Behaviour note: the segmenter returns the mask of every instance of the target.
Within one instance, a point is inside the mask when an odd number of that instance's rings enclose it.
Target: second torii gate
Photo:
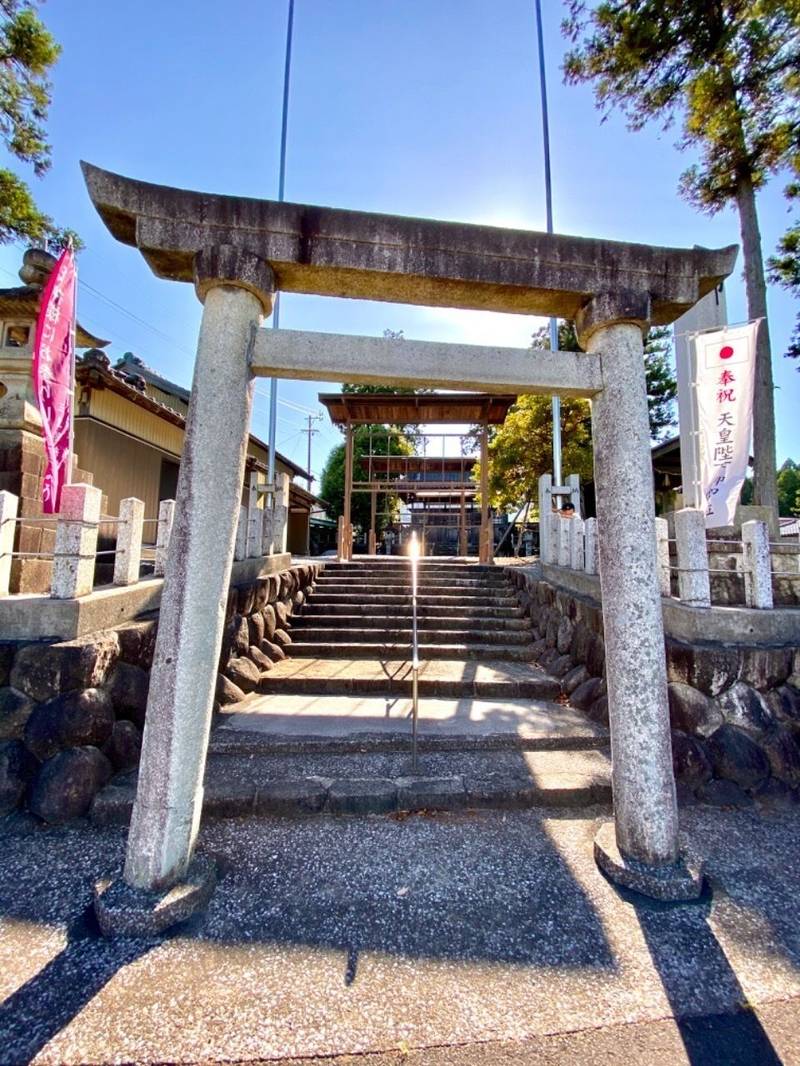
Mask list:
[[[170,910],[153,895],[206,876],[191,865],[204,795],[202,786],[226,593],[230,575],[254,376],[429,386],[510,394],[537,393],[582,396],[592,401],[600,564],[611,738],[614,823],[604,826],[595,841],[595,858],[608,874],[627,886],[665,900],[699,895],[701,881],[681,860],[668,712],[663,628],[657,566],[643,337],[649,325],[670,323],[732,272],[737,250],[674,249],[196,193],[143,183],[83,166],[92,201],[114,237],[138,248],[158,276],[193,283],[204,306],[147,711],[140,770],[123,879],[104,894],[107,928],[116,919],[130,930],[138,907],[152,929],[154,910],[165,923]],[[258,329],[278,290],[562,317],[574,321],[585,355]]]
[[[319,400],[326,407],[333,423],[345,429],[345,480],[342,536],[339,551],[340,558],[351,559],[352,553],[351,503],[353,491],[370,491],[374,502],[378,492],[391,491],[401,493],[432,487],[432,483],[411,480],[409,466],[414,465],[417,476],[428,466],[433,470],[436,461],[424,462],[422,456],[389,456],[370,456],[367,480],[355,478],[353,458],[353,428],[358,425],[390,423],[394,425],[425,424],[471,424],[479,427],[480,467],[480,511],[479,562],[491,563],[493,550],[488,499],[488,426],[502,424],[517,396],[488,393],[362,394],[361,393],[320,394]],[[463,528],[464,493],[475,491],[470,473],[475,459],[460,455],[457,482],[443,483],[438,487],[461,490]],[[375,550],[375,518],[373,505],[370,552]],[[375,473],[372,468],[376,463],[381,470]]]

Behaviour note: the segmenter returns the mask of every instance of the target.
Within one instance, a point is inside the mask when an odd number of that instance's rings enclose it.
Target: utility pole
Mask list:
[[[548,234],[553,233],[552,188],[551,177],[549,124],[541,4],[540,0],[535,0],[541,96],[546,210],[546,225]],[[556,486],[562,486],[561,451],[560,396],[554,395],[551,399],[553,427],[553,481]],[[558,351],[558,334],[557,319],[553,317],[549,321],[550,331],[550,347],[553,352]]]
[[[289,97],[294,11],[294,0],[289,0],[288,9],[283,94],[279,171],[278,202],[284,202],[288,120]],[[273,377],[270,382],[270,394],[268,440],[268,481],[274,500],[275,484],[275,461],[277,426],[278,379]],[[276,293],[271,327],[278,330],[280,319],[280,294]]]
[[[307,448],[307,470],[308,474],[307,483],[308,491],[310,492],[313,479],[311,475],[311,455],[312,439],[313,435],[318,434],[319,430],[312,428],[314,421],[321,421],[323,416],[320,414],[313,415],[309,414],[307,417],[307,427],[301,431],[308,435]]]

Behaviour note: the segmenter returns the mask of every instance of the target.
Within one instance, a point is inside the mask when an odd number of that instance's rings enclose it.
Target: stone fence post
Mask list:
[[[695,508],[684,508],[675,512],[675,519],[679,596],[680,600],[690,606],[706,608],[711,605],[705,518],[703,511]]]
[[[169,548],[175,511],[175,500],[163,500],[159,506],[156,552],[154,571],[155,576],[164,576],[166,569]]]
[[[273,532],[273,553],[278,554],[286,552],[287,548],[289,505],[290,479],[288,473],[276,473],[276,489],[274,497]]]
[[[259,492],[258,487],[258,476],[256,471],[250,471],[248,483],[246,534],[246,558],[256,558],[262,556],[263,546],[263,523],[264,511],[258,507]]]
[[[585,525],[583,519],[577,516],[567,523],[569,527],[569,565],[572,570],[584,570],[584,555]]]
[[[120,506],[119,522],[117,528],[117,535],[113,579],[113,585],[125,586],[137,583],[140,575],[144,514],[144,502],[136,497],[122,499]]]
[[[56,532],[51,597],[61,599],[71,599],[91,593],[93,586],[102,493],[99,488],[85,484],[64,485],[61,500],[61,507]]]
[[[570,566],[571,555],[570,548],[570,528],[572,519],[563,519],[559,517],[557,520],[557,541],[558,557],[557,561],[559,566],[566,568]]]
[[[16,522],[19,504],[19,497],[3,489],[0,493],[0,596],[8,595],[9,589],[11,567],[15,536]]]
[[[666,519],[658,517],[655,520],[659,581],[661,596],[671,597],[671,578],[669,544],[669,527]]]
[[[560,518],[551,512],[547,515],[546,522],[548,532],[547,535],[547,555],[545,561],[551,565],[558,565],[559,549]]]
[[[594,518],[585,519],[584,528],[584,569],[587,574],[597,574],[597,520]]]
[[[743,558],[745,593],[745,602],[747,607],[762,609],[769,609],[773,607],[773,600],[770,547],[768,526],[764,521],[745,521],[742,526]]]
[[[550,549],[550,518],[552,507],[552,476],[547,473],[539,477],[538,486],[539,523],[540,543],[539,555],[541,561],[547,563],[551,562]]]
[[[236,533],[234,552],[234,560],[239,561],[247,558],[248,508],[242,504],[240,507]],[[268,554],[266,550],[262,550],[262,554]],[[266,516],[266,506],[264,513]]]

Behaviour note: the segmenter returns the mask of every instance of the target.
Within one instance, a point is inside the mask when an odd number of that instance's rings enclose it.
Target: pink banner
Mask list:
[[[57,261],[43,292],[36,329],[33,362],[33,382],[43,426],[47,460],[43,482],[42,499],[43,512],[50,514],[59,512],[62,488],[69,481],[72,449],[72,406],[74,374],[75,319],[77,278],[74,256],[71,249],[65,249]]]

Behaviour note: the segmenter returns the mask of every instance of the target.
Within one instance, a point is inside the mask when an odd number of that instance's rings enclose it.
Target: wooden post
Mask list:
[[[343,537],[341,559],[348,560],[352,559],[352,540],[351,503],[353,479],[353,428],[349,420],[346,426],[345,471],[344,506],[344,518]]]
[[[144,512],[144,501],[132,497],[121,500],[116,546],[113,580],[114,585],[125,586],[137,583],[139,579]]]
[[[460,499],[459,534],[459,543],[458,552],[460,556],[466,557],[468,550],[466,520],[466,497],[464,488],[462,487]]]
[[[370,555],[376,555],[376,525],[377,503],[377,492],[374,488],[371,493],[371,512],[368,551]]]
[[[481,516],[479,550],[479,562],[488,563],[492,561],[493,549],[491,533],[489,526],[488,483],[488,428],[485,421],[482,426],[480,449],[480,478]]]

